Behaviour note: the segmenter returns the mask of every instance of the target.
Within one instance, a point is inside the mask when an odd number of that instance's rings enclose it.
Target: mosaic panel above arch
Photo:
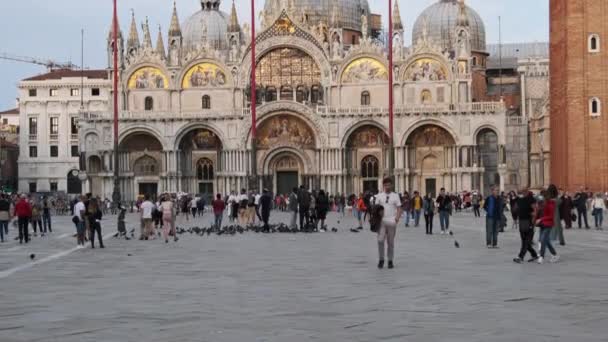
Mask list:
[[[217,135],[213,132],[207,129],[202,128],[189,131],[182,139],[180,143],[180,150],[215,150],[222,147],[221,141]]]
[[[258,129],[258,147],[264,149],[279,146],[293,146],[299,148],[315,148],[315,137],[313,132],[309,125],[303,120],[291,115],[278,115],[263,122]]]
[[[169,81],[167,77],[159,68],[153,67],[144,67],[135,71],[130,77],[128,83],[128,89],[167,89],[169,86]]]
[[[362,126],[352,133],[348,141],[347,146],[353,148],[370,148],[387,146],[389,143],[389,138],[387,134],[381,129],[377,127],[373,126]]]
[[[186,73],[182,81],[182,89],[208,87],[223,86],[226,84],[227,80],[225,71],[216,64],[207,62],[203,62],[193,66]]]
[[[455,145],[455,141],[449,132],[442,128],[438,126],[432,125],[426,125],[418,128],[408,137],[406,144],[410,146],[422,147],[435,146],[450,146]]]
[[[360,83],[378,81],[388,81],[388,72],[386,67],[379,61],[373,58],[363,57],[364,58],[359,58],[351,62],[344,70],[342,74],[342,83]]]
[[[415,61],[408,66],[405,71],[403,75],[403,81],[442,81],[447,80],[448,72],[446,67],[441,63],[435,59],[431,58],[420,58]]]

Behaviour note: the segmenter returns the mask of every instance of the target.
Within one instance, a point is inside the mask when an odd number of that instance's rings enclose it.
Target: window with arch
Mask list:
[[[283,100],[288,100],[293,101],[293,88],[290,86],[282,86],[281,88],[280,99]]]
[[[426,89],[421,92],[421,103],[424,104],[428,104],[432,103],[432,95],[430,90]]]
[[[509,182],[511,185],[515,185],[518,184],[518,179],[516,174],[511,174],[509,177]]]
[[[149,96],[145,98],[145,100],[144,107],[146,111],[152,111],[154,108],[154,101],[152,97]]]
[[[306,87],[302,85],[301,85],[296,88],[296,101],[302,103],[308,100],[308,92]]]
[[[211,99],[209,95],[204,95],[202,98],[202,109],[210,109],[211,107]]]
[[[472,66],[477,66],[478,60],[477,62],[477,58],[475,55],[472,59]]]
[[[146,176],[157,175],[159,171],[157,161],[153,157],[149,156],[143,156],[135,162],[134,169],[136,176]]]
[[[361,94],[361,106],[369,106],[371,103],[371,97],[369,91],[363,91]]]
[[[364,158],[361,162],[361,177],[365,179],[373,179],[379,177],[379,159],[374,156],[369,155]]]
[[[213,181],[214,175],[214,168],[213,163],[210,159],[206,158],[203,158],[198,161],[197,166],[197,179],[200,181]]]
[[[267,102],[276,101],[277,99],[277,91],[275,87],[273,86],[269,86],[266,88],[265,97],[265,101]]]
[[[323,92],[320,86],[318,85],[313,85],[311,88],[311,101],[313,104],[322,103],[323,101]]]
[[[595,97],[594,97],[589,100],[589,115],[592,116],[596,117],[601,115],[601,102],[599,98]]]
[[[597,34],[591,34],[589,37],[588,46],[589,52],[593,52],[593,53],[601,51],[600,50],[600,42],[599,35]]]

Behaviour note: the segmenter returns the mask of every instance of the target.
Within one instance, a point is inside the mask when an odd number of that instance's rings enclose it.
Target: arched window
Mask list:
[[[426,89],[421,92],[421,103],[424,104],[428,104],[432,103],[432,95],[430,90]]]
[[[600,51],[600,42],[599,35],[597,34],[592,34],[589,36],[588,45],[589,52],[591,52],[595,53]]]
[[[136,161],[134,165],[134,169],[135,175],[140,176],[144,176],[157,175],[159,171],[158,168],[157,161],[153,157],[149,156],[143,156]]]
[[[197,179],[200,181],[213,181],[214,175],[214,170],[213,163],[210,159],[206,158],[202,158],[197,164]]]
[[[280,99],[283,100],[293,101],[293,88],[290,86],[282,86],[281,88]]]
[[[301,85],[296,88],[296,100],[297,102],[302,103],[308,100],[308,91],[306,87],[302,85]]]
[[[211,107],[211,100],[209,95],[204,95],[202,98],[202,109],[210,109]]]
[[[477,58],[475,55],[472,59],[472,66],[477,66]]]
[[[145,98],[145,110],[148,111],[152,111],[154,108],[154,102],[152,97],[149,96]]]
[[[594,116],[596,117],[601,115],[601,102],[599,98],[595,97],[594,97],[589,100],[589,114],[590,116]]]
[[[276,101],[277,99],[277,91],[275,87],[273,86],[269,86],[266,88],[265,101],[267,102]]]
[[[371,99],[369,91],[363,91],[361,94],[361,106],[369,106],[371,102]]]
[[[324,102],[323,101],[323,93],[321,87],[318,85],[313,85],[311,89],[311,103],[315,104]]]
[[[374,179],[379,177],[379,162],[377,158],[373,156],[369,155],[364,158],[361,163],[361,177],[365,179]]]

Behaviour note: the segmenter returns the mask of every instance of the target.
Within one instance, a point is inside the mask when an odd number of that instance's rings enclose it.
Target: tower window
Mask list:
[[[154,102],[152,97],[146,97],[145,100],[145,110],[148,111],[152,111],[154,108]]]
[[[597,117],[601,115],[601,102],[599,98],[594,97],[589,100],[589,115],[592,116]]]
[[[361,93],[361,106],[369,106],[371,102],[371,99],[369,91],[365,91]]]
[[[202,109],[210,109],[211,107],[211,101],[210,96],[206,95],[205,94],[202,98]]]
[[[600,51],[600,42],[599,35],[597,34],[591,34],[589,37],[588,46],[589,52],[595,53]]]

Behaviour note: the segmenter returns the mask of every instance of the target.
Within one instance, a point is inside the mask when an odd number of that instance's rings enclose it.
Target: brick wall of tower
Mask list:
[[[608,2],[604,0],[551,0],[550,5],[550,26],[551,44],[550,48],[551,78],[551,147],[552,151],[551,180],[558,185],[568,189],[574,190],[581,186],[586,186],[595,191],[608,191],[608,120],[606,116],[608,109]],[[602,102],[602,112],[600,118],[592,118],[589,114],[589,101],[590,97],[598,97]],[[588,49],[588,37],[593,32],[600,36],[600,53],[590,53]]]

